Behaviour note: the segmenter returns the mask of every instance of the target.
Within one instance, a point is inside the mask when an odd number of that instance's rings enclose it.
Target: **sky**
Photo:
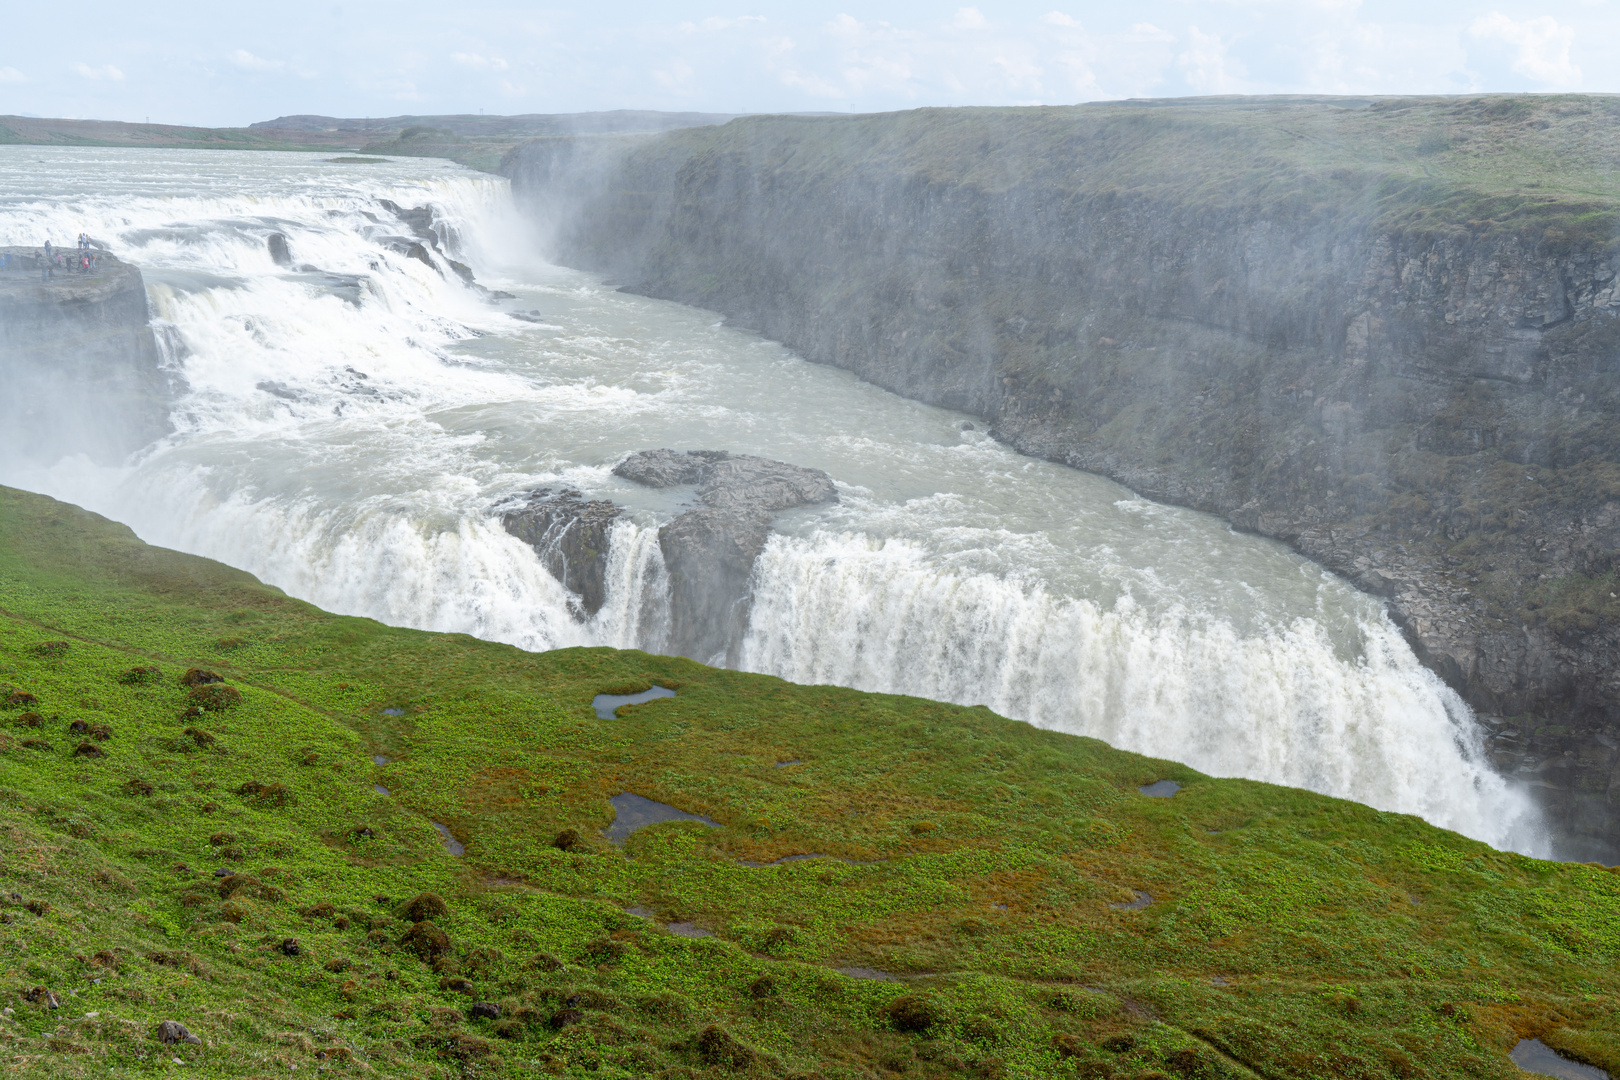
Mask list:
[[[70,5],[7,0],[0,43],[0,113],[236,127],[297,112],[360,117],[408,114],[572,112],[624,108],[719,112],[878,112],[928,106],[1065,104],[1126,98],[1222,94],[1444,94],[1490,92],[1620,92],[1620,0],[1532,3],[1369,0],[1156,0],[1098,3],[1075,0],[964,4],[885,0],[852,6],[845,0],[754,5],[684,0],[559,6],[379,0],[287,0],[272,4],[81,0]]]

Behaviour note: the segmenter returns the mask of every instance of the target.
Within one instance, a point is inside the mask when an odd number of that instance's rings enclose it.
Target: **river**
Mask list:
[[[1416,659],[1379,603],[1273,541],[1234,532],[1218,518],[1145,500],[1107,480],[1019,455],[992,441],[975,418],[909,401],[724,323],[713,313],[619,292],[594,276],[545,263],[503,180],[429,158],[348,165],[308,154],[0,146],[0,244],[67,243],[84,231],[142,269],[177,397],[172,435],[117,466],[70,460],[0,462],[0,481],[73,502],[130,525],[146,541],[222,560],[328,610],[543,649],[586,644],[661,649],[665,632],[664,578],[655,531],[691,493],[645,490],[611,475],[611,465],[635,449],[726,449],[825,469],[838,483],[840,503],[785,514],[758,565],[740,666],[789,678],[952,700],[1224,775],[1284,783],[1409,813],[1500,847],[1546,855],[1544,830],[1528,796],[1488,767],[1470,709]],[[631,508],[614,532],[606,605],[586,624],[569,616],[566,592],[497,521],[494,508],[530,489],[562,484]],[[413,259],[390,239],[411,233],[382,203],[431,207],[442,249],[510,298],[492,299],[437,258]],[[284,235],[293,265],[277,266],[267,242]]]

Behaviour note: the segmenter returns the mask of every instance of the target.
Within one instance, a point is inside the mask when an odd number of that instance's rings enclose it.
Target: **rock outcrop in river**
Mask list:
[[[1154,102],[1033,110],[929,110],[864,118],[761,117],[615,144],[553,140],[516,148],[503,165],[518,194],[553,225],[558,260],[607,273],[635,291],[712,308],[801,352],[909,396],[991,418],[996,436],[1029,453],[1109,475],[1146,495],[1223,514],[1237,526],[1279,538],[1387,600],[1420,656],[1481,712],[1499,768],[1538,787],[1562,828],[1605,855],[1620,832],[1620,264],[1610,242],[1620,231],[1619,162],[1609,160],[1620,108],[1607,98]]]
[[[98,269],[85,273],[63,267],[43,281],[43,251],[31,248],[3,248],[14,265],[0,273],[0,401],[5,402],[6,420],[0,427],[0,454],[9,460],[50,462],[80,453],[103,463],[116,461],[168,431],[168,380],[160,370],[160,355],[149,320],[145,287],[139,270],[102,251],[97,253]],[[61,252],[77,260],[78,251]]]
[[[767,459],[722,451],[658,449],[633,453],[613,469],[615,475],[652,488],[693,487],[696,504],[659,529],[659,542],[670,585],[669,651],[704,661],[727,658],[740,642],[747,620],[752,566],[767,542],[773,516],[786,509],[837,501],[836,487],[825,472]],[[623,510],[606,500],[586,500],[578,491],[540,489],[520,507],[503,513],[503,527],[535,548],[547,569],[579,597],[572,607],[577,619],[594,615],[603,603],[609,529]]]

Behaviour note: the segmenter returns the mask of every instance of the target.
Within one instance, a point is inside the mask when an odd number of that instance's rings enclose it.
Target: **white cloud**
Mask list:
[[[0,83],[20,83],[28,81],[23,73],[12,67],[0,67]]]
[[[451,55],[452,62],[477,70],[503,71],[507,70],[509,66],[506,60],[496,57],[486,57],[478,54],[462,52],[456,52]]]
[[[1189,26],[1189,47],[1176,58],[1188,85],[1194,90],[1201,93],[1221,94],[1242,92],[1247,72],[1241,63],[1228,56],[1225,44],[1218,35],[1205,33],[1196,26]]]
[[[1062,12],[1054,10],[1042,16],[1040,21],[1046,24],[1079,30],[1083,28],[1080,21]]]
[[[244,49],[237,49],[231,54],[231,62],[243,70],[256,71],[268,71],[279,70],[285,66],[284,61],[274,61],[259,57]]]
[[[1175,41],[1174,36],[1151,23],[1143,22],[1131,25],[1130,33],[1138,39],[1165,42]]]
[[[1493,12],[1476,20],[1469,28],[1470,37],[1482,40],[1492,40],[1516,47],[1517,53],[1511,69],[1535,81],[1552,86],[1569,86],[1580,82],[1582,72],[1569,57],[1575,31],[1547,15],[1517,22],[1500,12]]]
[[[963,7],[957,11],[951,23],[952,27],[956,29],[969,30],[984,29],[989,26],[988,19],[975,7]]]
[[[99,80],[122,81],[125,77],[123,72],[115,66],[109,64],[99,68],[93,68],[82,62],[74,63],[73,70],[81,76],[88,79]]]

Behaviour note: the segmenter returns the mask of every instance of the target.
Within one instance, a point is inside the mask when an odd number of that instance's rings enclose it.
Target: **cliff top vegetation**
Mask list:
[[[1613,239],[1615,198],[1620,195],[1620,100],[1587,95],[1492,96],[1347,99],[1260,98],[1117,103],[1061,107],[920,109],[903,113],[829,117],[746,116],[720,126],[665,133],[646,152],[675,155],[737,154],[750,156],[780,176],[812,175],[825,182],[871,166],[911,173],[921,182],[941,181],[1001,192],[1032,186],[1105,199],[1144,195],[1207,207],[1210,212],[1263,207],[1272,218],[1350,213],[1384,228],[1509,230],[1575,248]]]
[[[1404,816],[1263,783],[1224,780],[959,706],[787,682],[633,651],[573,649],[544,654],[326,614],[222,565],[144,545],[123,527],[41,496],[0,488],[0,999],[0,1045],[18,1076],[146,1075],[182,1060],[196,1076],[260,1076],[294,1067],[393,1076],[1135,1076],[1518,1076],[1506,1050],[1529,1035],[1610,1070],[1620,1066],[1620,876],[1598,866],[1551,864],[1494,850]],[[660,823],[609,844],[610,798],[629,791],[714,820]],[[599,719],[592,698],[656,685],[678,692]],[[163,1020],[182,1022],[201,1043],[158,1043]],[[1166,779],[1183,785],[1172,798],[1147,798],[1138,787]],[[465,847],[452,855],[434,823]]]

